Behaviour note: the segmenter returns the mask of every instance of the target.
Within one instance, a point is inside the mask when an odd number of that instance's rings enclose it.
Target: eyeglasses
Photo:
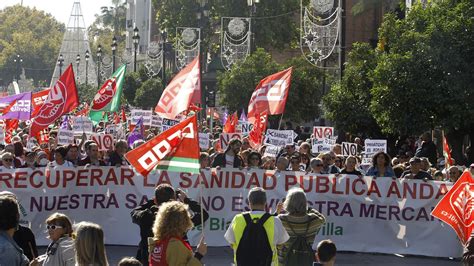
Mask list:
[[[56,225],[48,225],[46,226],[47,230],[54,230],[58,228],[64,228],[62,226]]]
[[[1,160],[8,162],[12,162],[14,160],[10,158],[6,158]]]

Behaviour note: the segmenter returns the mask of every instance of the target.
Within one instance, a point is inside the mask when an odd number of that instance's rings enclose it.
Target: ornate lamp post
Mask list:
[[[79,80],[79,69],[80,63],[81,57],[80,59],[80,54],[77,54],[76,59],[76,79]]]
[[[85,55],[85,62],[86,60],[85,69],[85,83],[88,84],[88,64],[90,56],[89,50],[86,50]]]
[[[137,66],[137,55],[140,38],[139,31],[138,27],[135,27],[133,31],[134,33],[132,39],[133,39],[134,49],[134,72],[136,72]]]
[[[162,58],[162,67],[161,72],[162,76],[163,88],[165,88],[167,84],[166,77],[166,62],[165,58],[166,54],[166,46],[167,36],[167,32],[166,30],[162,30],[161,33],[161,40]]]
[[[112,52],[112,65],[113,71],[111,72],[115,72],[116,66],[116,55],[115,57],[116,53],[117,45],[117,39],[115,35],[112,40],[112,46],[111,44]]]
[[[62,70],[64,59],[62,54],[60,54],[59,57],[58,61],[59,69],[59,73],[60,71],[59,76],[63,75],[62,74]]]
[[[252,21],[252,17],[254,17],[256,13],[257,9],[257,8],[256,4],[260,3],[260,0],[247,0],[248,7],[249,7],[250,18]],[[255,35],[256,34],[252,33],[252,29],[251,24],[252,26],[252,22],[251,20],[249,29],[251,36],[250,52],[251,52],[255,49],[252,48],[255,46]]]
[[[102,58],[102,49],[101,45],[98,45],[97,52],[96,54],[98,59],[97,60],[97,80],[98,88],[100,88],[100,79],[101,81],[100,69]]]
[[[202,111],[201,116],[205,121],[206,117],[206,89],[204,85],[203,87],[202,81],[204,65],[206,58],[205,53],[202,48],[203,46],[200,40],[199,49],[200,72],[201,80],[200,78],[201,96],[201,103]],[[198,0],[199,5],[199,9],[196,13],[196,17],[198,21],[198,27],[200,28],[201,36],[201,40],[204,39],[204,32],[203,28],[205,27],[205,20],[207,20],[209,16],[209,11],[208,0]]]

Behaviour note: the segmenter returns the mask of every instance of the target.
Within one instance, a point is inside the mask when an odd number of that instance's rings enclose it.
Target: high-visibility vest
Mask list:
[[[235,242],[232,246],[234,253],[234,262],[236,266],[237,264],[236,255],[238,246],[242,237],[246,224],[245,217],[244,219],[243,214],[239,214],[235,216],[233,226],[232,224],[232,229],[234,233],[235,238]],[[274,216],[271,216],[263,225],[267,235],[273,254],[272,261],[272,265],[278,266],[278,257],[276,247],[274,244]],[[256,218],[261,218],[264,214],[254,214],[250,214],[252,220]]]

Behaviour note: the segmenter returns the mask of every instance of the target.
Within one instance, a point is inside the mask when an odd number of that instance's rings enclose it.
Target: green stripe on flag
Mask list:
[[[179,157],[171,157],[170,159],[166,158],[164,160],[160,161],[156,169],[172,171],[179,172],[187,172],[197,174],[201,173],[200,172],[200,166],[199,161],[198,159]]]

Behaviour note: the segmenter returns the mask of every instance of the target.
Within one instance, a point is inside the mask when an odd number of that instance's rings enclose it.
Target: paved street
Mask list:
[[[424,257],[417,257],[413,256],[407,257],[402,257],[394,255],[366,254],[368,253],[339,252],[337,256],[336,265],[352,265],[356,266],[369,265],[385,265],[389,266],[402,265],[411,265],[416,266],[420,265],[443,266],[460,265],[459,260],[453,260]],[[232,251],[230,248],[220,247],[213,247],[215,248],[210,248],[208,253],[203,260],[206,266],[217,266],[230,265],[232,261]],[[107,253],[110,265],[116,265],[121,258],[127,256],[133,256],[136,251],[136,247],[132,246],[107,246]],[[44,252],[44,248],[41,248],[40,252]]]

